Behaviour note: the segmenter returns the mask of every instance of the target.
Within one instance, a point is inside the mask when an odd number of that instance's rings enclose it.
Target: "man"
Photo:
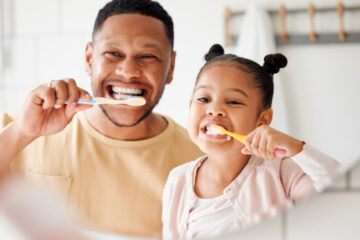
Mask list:
[[[191,143],[185,130],[169,118],[152,112],[162,95],[165,85],[172,82],[176,54],[173,50],[173,26],[172,19],[158,3],[150,0],[113,0],[100,10],[95,22],[92,41],[86,45],[86,70],[92,81],[92,89],[94,96],[116,99],[130,95],[143,96],[146,100],[146,105],[139,107],[132,107],[124,105],[102,105],[93,107],[77,104],[77,99],[90,100],[90,96],[85,90],[78,88],[74,79],[58,80],[38,87],[30,93],[23,108],[16,117],[5,114],[1,119],[1,125],[4,129],[0,132],[0,165],[10,166],[11,170],[22,174],[32,181],[49,186],[62,192],[69,206],[83,216],[91,227],[99,230],[139,236],[159,236],[161,232],[161,200],[163,188],[170,170],[176,166],[201,156],[200,150]]]

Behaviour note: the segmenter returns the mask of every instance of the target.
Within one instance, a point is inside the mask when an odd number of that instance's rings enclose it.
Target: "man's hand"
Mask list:
[[[41,85],[30,93],[21,111],[15,120],[0,131],[0,179],[6,175],[9,165],[19,152],[35,139],[40,136],[53,134],[58,132],[65,128],[76,112],[90,108],[90,105],[81,105],[75,104],[79,98],[87,101],[91,101],[91,96],[84,90],[78,87],[73,79],[65,79],[63,80],[53,81],[48,85]]]
[[[92,107],[89,105],[81,105],[76,103],[79,98],[87,101],[91,101],[91,96],[84,90],[78,87],[73,79],[65,79],[61,80],[53,81],[49,84],[41,85],[30,93],[19,115],[14,122],[15,123],[18,135],[24,138],[32,138],[34,139],[40,136],[48,135],[56,133],[65,128],[75,114],[76,112]]]

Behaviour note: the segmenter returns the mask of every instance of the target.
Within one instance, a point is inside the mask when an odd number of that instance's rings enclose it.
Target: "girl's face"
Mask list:
[[[219,125],[230,131],[240,134],[246,135],[258,126],[264,124],[270,124],[272,115],[271,109],[261,111],[261,94],[260,90],[252,86],[252,75],[241,70],[234,65],[230,64],[224,65],[217,65],[215,63],[203,70],[198,80],[190,106],[190,113],[188,125],[189,134],[193,142],[199,146],[204,153],[208,154],[212,152],[236,151],[240,151],[244,145],[240,142],[231,138],[230,141],[226,135],[217,135],[211,134],[208,130],[209,126],[214,125]]]

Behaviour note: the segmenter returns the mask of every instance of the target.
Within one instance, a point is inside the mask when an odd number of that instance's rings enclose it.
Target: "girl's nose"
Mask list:
[[[131,79],[140,77],[141,73],[140,69],[136,62],[132,59],[128,58],[123,60],[117,64],[115,72],[116,74],[121,76],[127,80],[131,80]]]
[[[212,116],[218,116],[222,117],[225,116],[225,111],[221,108],[215,104],[212,104],[207,110],[207,115]]]

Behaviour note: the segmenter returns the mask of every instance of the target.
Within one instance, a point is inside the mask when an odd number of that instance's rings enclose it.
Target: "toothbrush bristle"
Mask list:
[[[141,106],[146,104],[146,101],[144,97],[140,96],[131,96],[125,99],[111,99],[99,97],[96,98],[99,104],[126,104],[130,106]]]
[[[143,97],[130,97],[132,98],[128,98],[126,102],[126,104],[130,105],[131,106],[141,106],[145,104],[146,102],[145,98]]]
[[[218,134],[222,134],[224,132],[224,128],[220,126],[216,125],[215,125],[213,126],[212,127],[212,131]]]

